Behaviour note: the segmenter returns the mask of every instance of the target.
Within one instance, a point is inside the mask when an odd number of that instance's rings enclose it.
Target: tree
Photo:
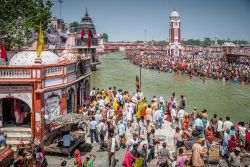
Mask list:
[[[100,35],[102,36],[100,37],[105,41],[103,42],[108,42],[108,34],[104,33]]]
[[[75,22],[70,23],[69,28],[71,33],[78,32],[76,31],[80,28],[80,24],[79,23],[75,21]]]
[[[203,46],[210,46],[212,43],[211,39],[208,37],[206,37],[203,42]]]
[[[50,18],[51,18],[51,12],[50,10],[53,4],[50,0],[47,0],[45,4],[42,0],[2,0],[0,7],[0,35],[1,39],[5,38],[6,44],[6,49],[8,50],[12,49],[17,50],[21,49],[22,46],[32,44],[35,41],[34,34],[38,32],[39,27],[39,23],[41,22],[44,30],[46,29]]]

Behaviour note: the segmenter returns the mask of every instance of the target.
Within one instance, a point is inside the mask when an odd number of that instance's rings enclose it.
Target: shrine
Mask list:
[[[76,54],[66,50],[60,54],[60,56],[50,51],[43,51],[40,59],[40,63],[36,63],[37,55],[36,51],[22,51],[12,56],[7,64],[8,65],[0,65],[0,120],[5,128],[10,126],[16,129],[20,128],[24,126],[30,128],[32,138],[40,141],[45,134],[45,126],[57,116],[68,113],[79,113],[83,107],[84,101],[89,98],[90,80],[91,71],[90,66],[90,58],[84,55]]]

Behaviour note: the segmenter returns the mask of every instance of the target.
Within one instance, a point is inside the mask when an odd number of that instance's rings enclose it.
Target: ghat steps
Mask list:
[[[22,140],[25,143],[23,144],[28,144],[32,136],[31,135],[31,128],[26,126],[22,126],[18,127],[13,125],[14,126],[10,126],[1,128],[1,130],[7,137],[6,142],[8,146],[11,145],[11,147],[15,152],[17,147],[20,143],[21,138]]]

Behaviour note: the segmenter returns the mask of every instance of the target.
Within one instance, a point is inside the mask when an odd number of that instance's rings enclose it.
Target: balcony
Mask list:
[[[24,78],[22,79],[27,78],[31,78],[31,69],[14,69],[10,68],[10,70],[8,67],[2,68],[0,66],[0,78]]]
[[[66,84],[70,82],[73,82],[79,78],[76,77],[71,77],[74,76],[82,77],[88,75],[91,73],[90,68],[90,58],[82,58],[79,62],[79,60],[69,62],[65,62],[53,65],[45,65],[39,66],[41,65],[27,66],[3,66],[5,65],[0,66],[0,84],[7,81],[10,82],[19,82],[17,83],[24,82],[32,82],[36,81],[42,83],[42,88],[64,84]],[[79,64],[81,64],[81,72],[79,76],[77,69],[79,68]]]

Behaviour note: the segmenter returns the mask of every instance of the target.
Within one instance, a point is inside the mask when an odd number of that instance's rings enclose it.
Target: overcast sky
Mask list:
[[[68,23],[81,20],[85,13],[85,9],[87,6],[89,14],[92,18],[96,27],[97,32],[102,33],[108,33],[110,41],[116,41],[127,40],[131,41],[138,40],[144,40],[145,36],[145,29],[147,29],[147,40],[167,40],[169,31],[169,16],[172,10],[175,9],[181,14],[181,26],[182,38],[186,40],[191,38],[196,39],[204,39],[204,37],[209,37],[213,40],[217,34],[219,39],[246,40],[250,42],[250,0],[63,0],[62,7],[62,18]],[[52,15],[59,18],[59,5],[58,0],[51,0],[55,4],[52,8]]]

